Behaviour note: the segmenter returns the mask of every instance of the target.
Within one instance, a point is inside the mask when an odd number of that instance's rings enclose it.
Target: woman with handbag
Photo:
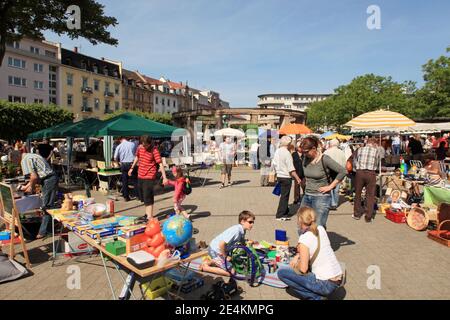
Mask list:
[[[306,182],[305,187],[305,193],[301,203],[301,207],[310,207],[314,209],[317,215],[317,224],[326,228],[326,224],[331,204],[331,191],[343,180],[346,175],[346,171],[344,167],[340,165],[329,156],[322,154],[319,140],[312,135],[303,139],[301,145],[302,155],[302,167]]]
[[[317,300],[321,300],[328,297],[341,285],[343,278],[343,271],[340,264],[337,259],[332,248],[326,231],[323,227],[316,224],[316,216],[314,210],[308,207],[304,207],[299,209],[297,214],[299,231],[300,235],[297,248],[297,255],[291,259],[290,268],[283,268],[278,270],[278,278],[285,283],[298,295],[304,299]]]

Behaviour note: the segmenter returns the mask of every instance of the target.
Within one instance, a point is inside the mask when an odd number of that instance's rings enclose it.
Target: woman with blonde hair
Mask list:
[[[283,268],[278,271],[278,277],[285,283],[298,295],[303,299],[320,300],[326,298],[334,292],[341,284],[343,277],[343,272],[341,266],[336,257],[330,243],[326,230],[321,226],[316,224],[316,215],[314,210],[309,207],[303,207],[298,210],[297,214],[299,231],[300,235],[297,247],[297,255],[291,259],[290,268]]]

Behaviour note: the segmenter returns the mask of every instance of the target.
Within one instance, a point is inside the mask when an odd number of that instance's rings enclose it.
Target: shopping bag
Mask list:
[[[277,183],[274,188],[272,192],[274,195],[279,196],[281,195],[281,184],[279,183]]]
[[[269,175],[269,179],[268,177],[269,181],[267,182],[271,183],[275,183],[275,172],[270,172]]]

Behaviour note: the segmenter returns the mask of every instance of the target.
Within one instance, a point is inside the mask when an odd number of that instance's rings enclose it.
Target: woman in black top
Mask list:
[[[446,156],[445,143],[444,141],[441,141],[438,148],[436,150],[436,160],[443,161],[441,160],[445,160]]]
[[[301,146],[301,142],[302,141],[298,140],[296,145],[296,149],[294,150],[292,154],[294,167],[297,174],[301,179],[304,177],[302,164],[301,159],[302,154],[300,144]],[[294,179],[294,204],[300,203],[301,202],[301,198],[300,187],[303,191],[301,192],[304,193],[304,187],[303,180],[302,179],[302,184],[300,186]]]

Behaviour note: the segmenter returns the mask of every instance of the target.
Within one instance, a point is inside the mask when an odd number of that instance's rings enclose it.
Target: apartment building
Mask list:
[[[136,71],[131,71],[124,69],[122,71],[122,91],[123,89],[122,98],[122,104],[124,109],[132,111],[154,112],[153,101],[153,94],[154,90],[146,83],[144,77]]]
[[[61,45],[47,41],[38,41],[26,38],[18,42],[8,43],[0,71],[0,98],[12,102],[32,103],[55,104],[59,104],[60,100],[58,82],[59,84],[59,68],[58,53]]]
[[[79,120],[91,117],[101,119],[106,115],[122,108],[122,63],[111,61],[104,58],[98,59],[81,54],[75,46],[73,51],[61,48],[61,58],[60,77],[61,81],[60,90],[61,101],[60,105],[73,112],[75,120]]]
[[[264,94],[258,96],[258,105],[260,108],[271,109],[283,109],[301,111],[305,111],[311,103],[324,100],[331,96],[331,94]]]

